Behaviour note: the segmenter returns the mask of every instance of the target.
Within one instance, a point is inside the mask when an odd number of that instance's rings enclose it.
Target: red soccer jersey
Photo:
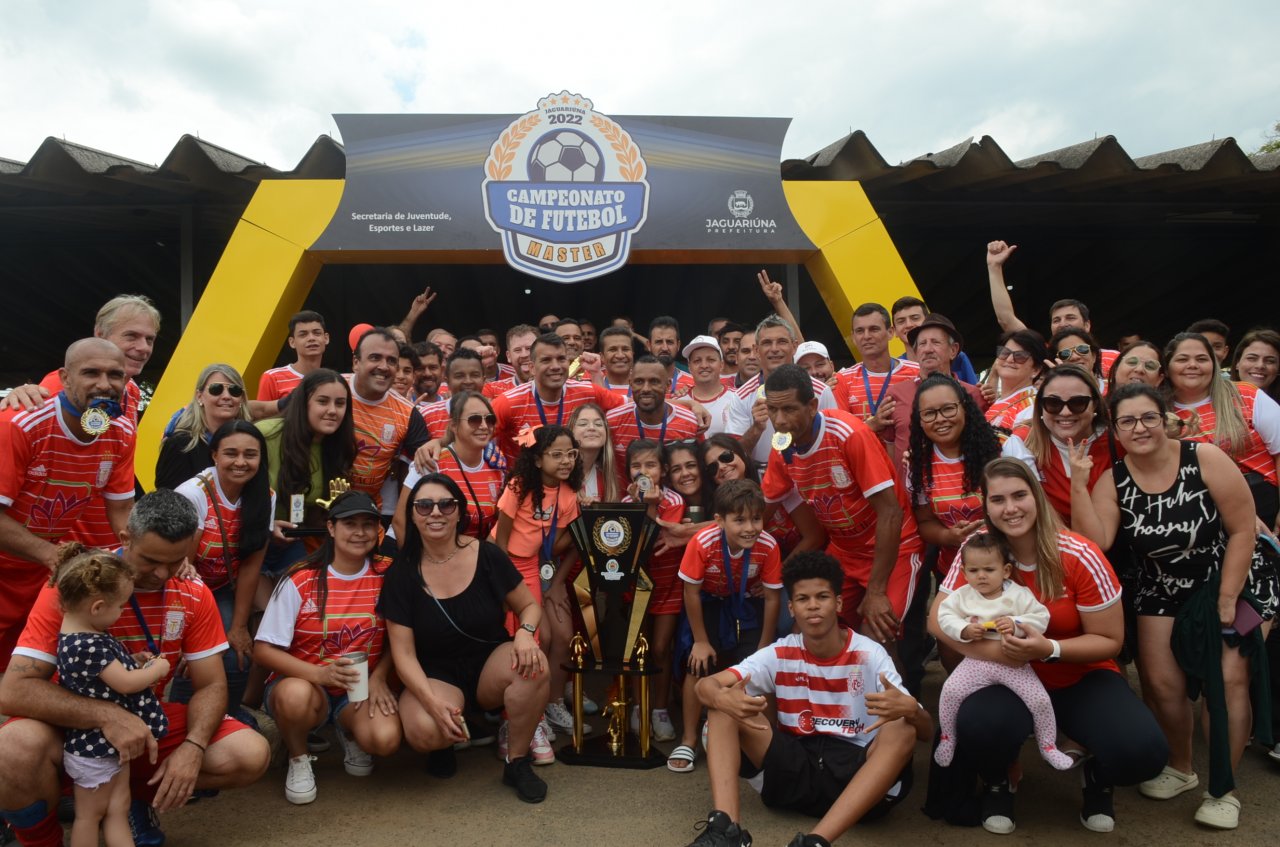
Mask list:
[[[606,415],[606,422],[610,432],[615,454],[615,466],[624,485],[630,480],[626,457],[627,447],[634,441],[644,438],[667,444],[686,439],[698,439],[698,417],[686,406],[667,403],[665,421],[658,425],[646,425],[639,420],[634,403],[630,401],[609,411]]]
[[[700,586],[702,591],[717,597],[724,597],[739,591],[742,577],[742,552],[736,555],[730,553],[730,562],[726,564],[724,554],[723,529],[713,525],[697,533],[686,546],[679,570],[679,576],[683,581]],[[750,550],[750,558],[747,568],[747,596],[758,596],[763,588],[782,589],[781,558],[777,542],[768,532],[762,532]]]
[[[942,454],[934,446],[931,459],[932,479],[928,490],[912,491],[912,502],[917,505],[928,505],[941,524],[947,528],[984,518],[985,514],[980,492],[965,490],[963,458],[950,459]],[[938,561],[940,570],[945,571],[953,559],[957,548],[945,547],[940,550]]]
[[[353,489],[369,494],[380,507],[381,488],[390,471],[393,460],[403,452],[410,454],[428,440],[421,417],[410,402],[391,390],[379,400],[367,400],[355,392],[353,384],[352,389],[352,405],[357,451],[349,482]]]
[[[677,368],[672,378],[667,387],[666,394],[667,399],[678,398],[687,394],[693,389],[695,382],[692,376],[688,373]]]
[[[1014,429],[1016,420],[1021,414],[1034,405],[1035,398],[1037,391],[1036,386],[1030,385],[996,401],[987,410],[985,414],[986,419],[992,426],[1001,428],[1010,432]]]
[[[788,463],[781,452],[771,451],[762,485],[766,500],[779,503],[795,488],[803,500],[814,508],[817,519],[827,531],[832,547],[847,557],[870,561],[875,549],[876,512],[867,498],[882,490],[894,488],[903,513],[899,555],[917,551],[920,546],[913,515],[902,487],[895,485],[895,474],[883,444],[863,422],[847,412],[836,410],[821,410],[816,420],[818,432],[808,450],[792,454]]]
[[[152,651],[168,660],[171,667],[169,674],[151,688],[159,698],[183,659],[190,662],[216,655],[229,648],[216,603],[209,589],[202,581],[171,578],[160,591],[134,590],[133,597],[138,606],[138,613],[129,605],[107,632],[123,644],[130,654]],[[56,588],[46,585],[37,598],[13,654],[25,656],[56,666],[57,643],[63,615]],[[153,651],[150,642],[158,649]]]
[[[1068,639],[1084,634],[1080,614],[1104,610],[1120,599],[1121,587],[1109,562],[1093,542],[1075,533],[1065,531],[1059,534],[1058,548],[1064,574],[1064,594],[1053,601],[1046,600],[1037,584],[1035,567],[1018,564],[1014,578],[1029,589],[1049,610],[1050,620],[1045,636],[1051,639]],[[1118,672],[1118,667],[1112,658],[1089,663],[1055,663],[1031,662],[1030,666],[1047,689],[1053,690],[1071,685],[1093,670],[1106,669]],[[948,594],[965,583],[961,559],[957,556],[939,591]]]
[[[678,574],[684,552],[683,548],[673,548],[662,553],[651,555],[648,566],[649,576],[655,585],[648,610],[653,615],[674,615],[680,613],[683,603],[683,595]],[[681,495],[663,486],[660,490],[661,496],[657,506],[657,516],[660,520],[677,524],[682,523],[685,512],[685,501]],[[637,501],[626,495],[622,502],[632,503]]]
[[[502,493],[506,479],[506,465],[500,453],[493,451],[492,461],[482,458],[478,467],[464,466],[452,449],[445,448],[438,460],[439,472],[455,481],[467,499],[470,517],[466,534],[481,539],[487,538],[496,525],[499,499]]]
[[[33,411],[0,412],[0,501],[6,515],[25,527],[32,535],[55,544],[67,540],[92,503],[98,505],[105,523],[105,501],[133,498],[135,429],[127,415],[114,419],[106,432],[87,443],[74,434],[61,413],[61,401],[55,396]],[[6,662],[31,606],[50,574],[47,566],[0,551],[0,571],[5,589],[0,592],[0,661]]]
[[[367,652],[370,673],[376,668],[383,649],[386,626],[375,610],[390,559],[376,556],[354,575],[343,575],[329,567],[326,577],[323,616],[320,607],[319,571],[313,568],[295,572],[285,578],[270,600],[255,638],[281,648],[296,658],[314,665],[324,665],[349,652]],[[342,694],[342,688],[328,688],[331,694]]]
[[[911,380],[919,376],[919,367],[914,361],[890,359],[891,370],[887,373],[879,373],[868,370],[862,362],[836,373],[836,384],[833,389],[837,408],[851,413],[861,420],[873,415],[888,394],[889,387],[900,382]]]
[[[1071,486],[1070,465],[1067,446],[1051,440],[1047,462],[1039,462],[1024,443],[1028,429],[1019,427],[1002,447],[1003,455],[1019,458],[1036,472],[1043,485],[1046,497],[1067,526],[1071,526]],[[1099,477],[1113,465],[1109,434],[1104,433],[1092,438],[1088,447],[1093,463],[1088,482],[1088,487],[1091,491]]]
[[[1101,367],[1103,377],[1109,377],[1111,371],[1119,357],[1119,350],[1103,348],[1100,352]]]
[[[496,364],[497,371],[497,375],[494,381],[510,379],[514,378],[516,372],[513,366],[509,364],[500,362]]]
[[[442,439],[447,431],[450,423],[451,403],[449,397],[433,402],[420,402],[416,407],[425,422],[429,438],[434,439]]]
[[[572,412],[581,405],[594,402],[606,411],[621,405],[625,400],[607,389],[589,382],[568,382],[562,387],[560,400],[556,402],[543,402],[535,393],[535,384],[531,380],[494,399],[492,404],[498,420],[497,441],[509,465],[513,465],[519,449],[515,439],[524,427],[532,429],[545,425],[556,424],[567,427]]]
[[[94,499],[86,508],[74,524],[69,537],[88,546],[110,549],[115,547],[120,543],[106,515],[105,501]],[[141,390],[136,382],[131,379],[126,383],[124,407],[125,414],[136,431],[141,398]],[[62,390],[62,384],[57,370],[46,375],[39,385],[54,394]]]
[[[289,394],[300,384],[304,376],[295,369],[293,365],[288,365],[271,369],[264,372],[259,380],[257,401],[276,401]]]
[[[1231,444],[1217,444],[1230,454],[1243,473],[1259,473],[1274,487],[1277,483],[1276,469],[1273,453],[1260,435],[1255,425],[1255,419],[1258,388],[1247,382],[1236,382],[1235,386],[1240,396],[1243,416],[1247,426],[1247,442],[1240,456],[1234,456]],[[1174,410],[1180,419],[1188,423],[1186,440],[1215,444],[1216,414],[1208,397],[1196,404],[1188,405],[1174,403]]]
[[[208,472],[181,484],[175,491],[188,499],[192,503],[201,519],[201,528],[193,563],[202,580],[214,591],[233,581],[238,572],[242,557],[236,552],[241,530],[240,501],[230,502],[218,483],[216,474]],[[217,498],[216,508],[205,486],[203,479],[209,479]],[[223,540],[224,534],[233,551],[226,556]],[[269,517],[274,515],[274,494]],[[228,572],[228,560],[232,570]]]

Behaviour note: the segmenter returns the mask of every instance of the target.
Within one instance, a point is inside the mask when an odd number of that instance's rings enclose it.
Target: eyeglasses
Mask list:
[[[1133,431],[1140,422],[1144,430],[1150,430],[1162,426],[1165,418],[1157,412],[1148,412],[1138,416],[1122,416],[1114,419],[1114,424],[1117,430],[1124,431]]]
[[[579,452],[576,448],[565,451],[558,450],[545,452],[543,456],[554,462],[558,463],[566,460],[572,462],[578,460]]]
[[[731,465],[736,457],[732,451],[726,449],[706,463],[706,469],[708,473],[714,475],[718,470],[721,465]]]
[[[1123,364],[1133,368],[1140,367],[1149,372],[1154,373],[1160,369],[1160,364],[1152,360],[1145,360],[1135,356],[1129,356],[1121,360]]]
[[[1086,344],[1080,344],[1070,347],[1063,348],[1057,351],[1056,356],[1059,360],[1067,360],[1071,358],[1074,353],[1082,357],[1090,353],[1092,350],[1091,346]]]
[[[441,515],[446,517],[454,514],[459,506],[459,500],[452,498],[436,500],[425,498],[413,501],[414,510],[419,516],[428,517],[437,509]]]
[[[933,422],[940,416],[945,419],[952,419],[956,417],[960,409],[960,403],[952,402],[936,408],[924,409],[920,410],[920,419],[924,422]]]
[[[205,389],[208,394],[214,397],[218,397],[222,395],[225,389],[231,397],[238,398],[242,397],[244,393],[244,388],[237,384],[229,383],[211,382],[206,385]]]
[[[479,429],[482,425],[486,425],[491,428],[495,427],[497,422],[497,416],[491,413],[486,415],[478,414],[469,415],[465,419],[466,424],[473,429]]]
[[[1024,364],[1031,360],[1031,354],[1025,351],[1016,351],[1006,347],[1002,346],[996,348],[995,355],[996,359],[1003,361],[1007,359],[1011,360],[1016,364]]]
[[[1061,413],[1065,407],[1073,414],[1080,414],[1087,410],[1093,402],[1093,397],[1086,395],[1079,395],[1064,399],[1059,397],[1045,395],[1041,400],[1041,407],[1043,411],[1055,415]]]

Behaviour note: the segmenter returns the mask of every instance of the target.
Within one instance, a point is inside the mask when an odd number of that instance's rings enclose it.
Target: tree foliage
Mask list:
[[[1280,152],[1280,122],[1277,122],[1273,127],[1272,131],[1267,134],[1265,141],[1258,151],[1260,153]]]

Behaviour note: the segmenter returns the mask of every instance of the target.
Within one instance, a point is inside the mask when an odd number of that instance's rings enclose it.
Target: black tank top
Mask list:
[[[1121,516],[1120,535],[1129,545],[1135,557],[1166,572],[1205,573],[1220,566],[1225,548],[1225,537],[1219,513],[1202,476],[1197,454],[1198,443],[1183,440],[1180,444],[1179,471],[1174,483],[1164,492],[1150,493],[1140,488],[1129,472],[1123,460],[1114,465],[1113,473]]]

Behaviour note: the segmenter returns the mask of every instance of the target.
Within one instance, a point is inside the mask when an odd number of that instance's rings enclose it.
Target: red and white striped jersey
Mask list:
[[[837,408],[851,413],[861,419],[871,416],[888,395],[888,386],[919,377],[919,365],[912,360],[890,359],[890,372],[880,373],[869,370],[860,362],[849,368],[842,369],[836,373],[836,384],[833,389]]]
[[[795,736],[824,735],[861,746],[870,745],[878,731],[868,730],[878,720],[867,712],[865,694],[882,692],[881,673],[896,688],[907,691],[889,656],[879,644],[849,629],[846,648],[834,657],[820,659],[806,649],[803,634],[792,634],[757,652],[728,670],[740,679],[750,675],[746,688],[751,695],[775,694],[779,730]]]
[[[615,454],[615,465],[624,484],[630,479],[626,458],[627,447],[634,441],[644,438],[659,441],[665,444],[688,439],[699,439],[697,417],[692,410],[682,405],[666,403],[665,423],[657,425],[647,425],[640,421],[633,402],[629,401],[606,413],[606,422],[610,432]]]
[[[293,657],[314,665],[324,665],[349,652],[367,652],[370,673],[376,667],[383,650],[386,626],[376,611],[385,572],[391,563],[386,557],[375,556],[357,574],[343,575],[329,566],[326,576],[323,615],[321,607],[319,571],[313,568],[294,572],[284,579],[269,601],[255,639],[282,648]],[[328,688],[331,694],[340,694],[344,690],[340,688]],[[280,675],[272,672],[272,679]]]
[[[262,374],[258,386],[257,401],[276,401],[289,394],[300,384],[304,376],[295,369],[293,365],[288,365],[270,369]]]
[[[1273,486],[1278,484],[1274,456],[1280,453],[1280,407],[1266,394],[1258,391],[1257,386],[1244,382],[1235,382],[1235,386],[1240,396],[1243,416],[1248,428],[1248,443],[1238,457],[1233,453],[1231,444],[1220,444],[1215,440],[1216,414],[1208,397],[1198,403],[1189,405],[1174,403],[1174,410],[1181,420],[1188,422],[1188,433],[1184,437],[1188,440],[1216,444],[1233,457],[1241,471],[1261,474]]]
[[[758,373],[741,386],[735,390],[735,398],[727,406],[725,432],[740,437],[750,429],[753,421],[752,408],[757,398],[762,395],[762,374]],[[766,421],[763,431],[752,452],[752,456],[759,465],[764,466],[769,460],[769,456],[772,451],[770,445],[774,430],[772,423]],[[836,408],[835,395],[824,382],[815,378],[812,382],[815,395],[818,399],[818,409],[823,410]]]
[[[174,490],[192,502],[201,521],[201,529],[192,563],[203,581],[214,591],[235,579],[242,559],[238,552],[241,524],[240,501],[230,502],[222,490],[215,472],[209,471],[183,483]],[[273,527],[275,500],[273,492],[268,517],[268,528]],[[217,498],[216,506],[209,497],[204,480],[208,480]],[[225,555],[223,540],[224,534],[233,551],[229,556]],[[228,573],[228,559],[231,569]]]
[[[559,425],[567,427],[573,411],[585,403],[595,403],[607,411],[624,403],[625,399],[603,387],[587,382],[568,382],[562,387],[560,399],[554,402],[535,401],[535,382],[529,381],[493,399],[492,405],[498,418],[497,441],[509,465],[513,466],[519,450],[515,440],[524,426],[532,429],[545,425]]]
[[[736,556],[730,552],[729,564],[724,559],[723,529],[714,525],[697,533],[687,544],[680,566],[680,578],[688,583],[701,586],[701,590],[718,597],[724,597],[738,592],[742,577],[742,550]],[[762,588],[782,589],[781,557],[777,541],[768,532],[762,532],[750,550],[750,560],[747,566],[747,596],[757,596]]]

